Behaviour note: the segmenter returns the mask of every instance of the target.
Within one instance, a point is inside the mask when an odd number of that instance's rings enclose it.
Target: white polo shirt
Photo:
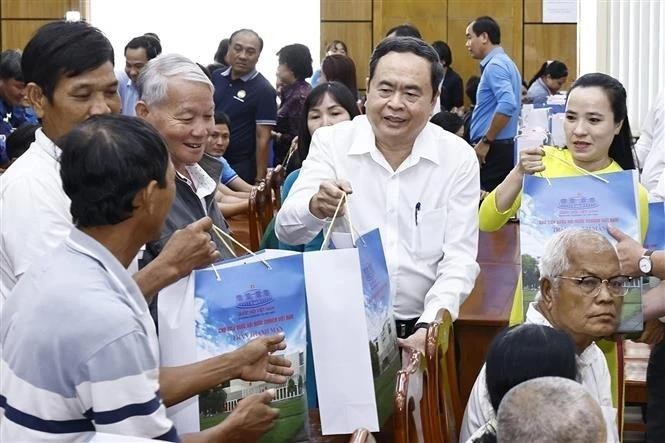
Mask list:
[[[27,269],[30,264],[60,244],[67,236],[73,226],[70,211],[70,200],[62,189],[59,158],[62,151],[39,129],[35,132],[35,140],[24,154],[18,158],[0,179],[0,314],[5,301],[19,278]]]

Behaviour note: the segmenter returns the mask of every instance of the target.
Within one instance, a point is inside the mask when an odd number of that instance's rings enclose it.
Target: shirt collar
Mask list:
[[[493,57],[499,54],[505,54],[505,52],[503,48],[499,46],[498,46],[494,48],[481,60],[480,64],[481,68],[484,68],[489,62]]]
[[[205,171],[202,167],[197,164],[184,166],[190,174],[191,180],[176,171],[176,175],[190,186],[195,185],[196,191],[197,197],[204,198],[214,193],[216,189],[216,183]]]
[[[47,136],[43,132],[42,128],[39,128],[35,133],[35,142],[39,148],[45,152],[56,161],[59,161],[61,154],[61,149]]]
[[[432,135],[429,122],[416,138],[412,151],[405,163],[409,165],[417,163],[422,158],[429,160],[438,165],[440,163],[438,150]],[[376,146],[376,140],[370,123],[366,115],[361,115],[353,119],[353,124],[358,126],[362,132],[359,136],[355,137],[353,142],[348,152],[348,155],[358,155],[370,153],[382,155]]]
[[[65,240],[68,247],[97,261],[110,275],[117,287],[127,295],[127,300],[135,312],[147,312],[148,306],[146,301],[138,286],[127,270],[108,249],[93,238],[77,228],[72,228],[69,237]]]
[[[553,327],[540,311],[536,307],[536,302],[530,302],[526,315],[526,323]],[[595,342],[593,342],[579,354],[576,359],[579,365],[588,366],[595,360],[595,352],[596,346]]]
[[[238,78],[241,80],[245,82],[246,82],[252,79],[258,75],[258,71],[254,68],[253,70],[246,74]],[[225,70],[225,71],[221,73],[222,76],[231,78],[231,67],[230,67]]]

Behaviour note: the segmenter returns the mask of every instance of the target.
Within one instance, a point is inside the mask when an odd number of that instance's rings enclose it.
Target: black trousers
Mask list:
[[[647,417],[647,442],[652,443],[660,443],[665,442],[665,340],[652,349],[647,372],[647,386],[648,394]]]
[[[505,140],[496,140],[490,144],[490,148],[486,158],[485,164],[481,166],[480,175],[481,189],[490,192],[493,190],[503,181],[514,166],[514,139],[507,139]]]

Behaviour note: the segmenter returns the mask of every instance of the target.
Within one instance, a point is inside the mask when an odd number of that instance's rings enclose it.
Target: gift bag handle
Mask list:
[[[340,198],[332,218],[332,220],[326,231],[320,250],[323,251],[329,241],[332,230],[333,225],[336,219],[342,204],[346,200],[348,203],[348,196],[344,192]],[[344,216],[350,228],[350,232],[352,240],[352,244],[356,247],[356,239],[354,239],[354,231],[357,238],[361,240],[364,246],[366,242],[361,237],[351,220],[350,209],[347,204],[347,209],[345,212]]]

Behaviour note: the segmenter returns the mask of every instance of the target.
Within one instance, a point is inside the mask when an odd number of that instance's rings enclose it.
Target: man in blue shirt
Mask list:
[[[139,95],[136,86],[139,74],[148,61],[160,54],[162,50],[160,42],[156,39],[147,35],[143,35],[132,39],[125,47],[124,51],[126,62],[124,70],[116,72],[116,76],[118,80],[118,93],[121,99],[121,114],[129,116],[136,116],[135,106],[139,99]]]
[[[216,112],[222,111],[231,118],[231,142],[224,156],[242,179],[251,185],[265,178],[272,129],[276,122],[277,107],[276,102],[276,91],[268,81],[255,69],[263,46],[263,41],[256,32],[248,29],[240,29],[231,35],[227,58],[230,64],[228,69],[215,71],[211,77],[215,90],[214,99]]]
[[[473,58],[480,60],[481,77],[477,92],[476,103],[471,120],[470,137],[481,166],[481,189],[490,192],[500,184],[513,167],[514,141],[517,131],[520,108],[521,77],[515,64],[508,56],[500,45],[500,27],[492,17],[483,16],[478,18],[469,24],[466,30],[466,46]]]
[[[21,67],[21,53],[15,50],[8,50],[0,53],[0,166],[4,165],[9,162],[5,150],[5,140],[13,130],[25,123],[36,124],[38,121],[31,108],[23,106],[23,102],[25,95],[25,84]]]

